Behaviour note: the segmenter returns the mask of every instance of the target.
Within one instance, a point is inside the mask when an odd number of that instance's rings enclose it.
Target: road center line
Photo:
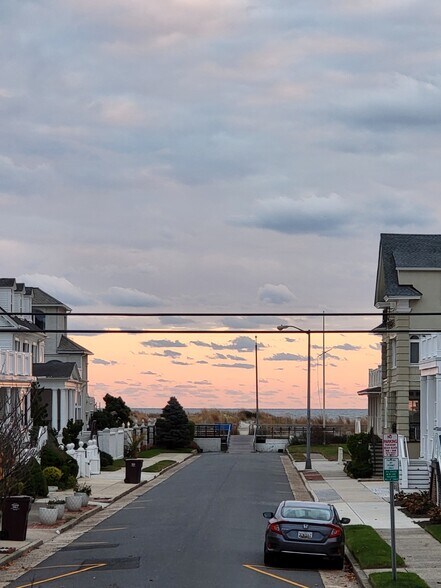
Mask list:
[[[242,565],[246,568],[267,576],[277,579],[285,583],[289,584],[298,588],[310,588],[310,587],[300,584],[277,575],[260,569],[251,565],[247,564]]]

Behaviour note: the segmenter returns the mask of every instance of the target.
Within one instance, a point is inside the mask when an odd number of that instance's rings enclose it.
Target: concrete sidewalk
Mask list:
[[[343,465],[336,462],[328,461],[319,455],[313,454],[312,459],[312,470],[304,471],[305,464],[300,462],[293,462],[315,500],[331,503],[335,505],[340,515],[351,519],[351,524],[363,524],[372,526],[390,545],[390,520],[389,483],[378,480],[368,480],[358,481],[348,477],[343,470]],[[399,571],[414,572],[424,579],[431,588],[441,588],[441,544],[419,526],[417,522],[424,519],[412,519],[403,514],[399,509],[395,507],[396,545],[397,552],[405,559],[407,567]],[[369,570],[370,573],[385,570]]]
[[[125,474],[125,467],[113,472],[102,472],[89,478],[80,478],[79,483],[85,483],[93,487],[88,506],[78,513],[70,513],[66,511],[62,521],[56,526],[44,526],[39,523],[38,509],[49,500],[62,499],[67,495],[72,494],[73,490],[66,490],[49,493],[48,497],[44,499],[38,499],[33,503],[28,519],[28,527],[25,541],[18,541],[0,540],[0,567],[27,552],[38,547],[63,532],[112,503],[123,496],[160,475],[156,473],[141,472],[141,484],[129,484],[124,482]],[[194,456],[190,453],[163,453],[151,458],[143,459],[142,469],[163,460],[169,460],[180,463]]]

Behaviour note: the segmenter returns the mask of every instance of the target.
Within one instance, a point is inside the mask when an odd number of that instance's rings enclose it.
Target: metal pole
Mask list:
[[[326,370],[326,362],[325,339],[325,314],[323,310],[323,330],[322,347],[323,349],[322,353],[323,357],[322,359],[323,381],[322,393],[323,397],[323,418],[322,422],[323,430],[323,443],[326,444],[326,396],[325,392],[326,386],[326,378],[325,374]]]
[[[391,534],[391,541],[392,563],[392,578],[395,583],[397,579],[396,562],[396,552],[395,529],[395,523],[394,500],[394,482],[389,482],[390,498],[390,512]]]
[[[258,367],[258,349],[257,336],[255,336],[255,384],[256,406],[256,432],[257,434],[257,429],[259,422],[259,396],[258,394],[259,390]]]
[[[311,458],[311,334],[310,330],[307,331],[308,341],[308,357],[307,380],[307,423],[306,456],[305,470],[309,470],[312,469]]]

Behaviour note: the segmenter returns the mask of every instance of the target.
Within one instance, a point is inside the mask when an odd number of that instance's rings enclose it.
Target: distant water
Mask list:
[[[367,416],[367,409],[342,409],[326,409],[326,419],[330,421],[332,420],[336,420],[340,417],[353,419],[358,418],[362,418]],[[306,409],[284,409],[264,408],[260,411],[268,413],[274,416],[281,416],[293,418],[304,417],[306,418]],[[160,408],[146,408],[135,408],[133,410],[150,414],[160,414],[163,410]],[[218,409],[214,409],[224,413],[237,412],[241,410],[248,410],[254,412],[256,408],[220,408]],[[311,417],[322,417],[323,413],[322,409],[311,409]],[[185,411],[189,414],[193,414],[199,412],[204,409],[198,408],[185,408]]]

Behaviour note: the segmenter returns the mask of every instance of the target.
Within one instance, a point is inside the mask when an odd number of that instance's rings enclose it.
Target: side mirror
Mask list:
[[[341,519],[341,523],[344,524],[349,524],[350,522],[350,518],[344,517]]]
[[[272,512],[264,512],[263,514],[264,518],[269,519],[273,518],[274,517],[274,513]]]

